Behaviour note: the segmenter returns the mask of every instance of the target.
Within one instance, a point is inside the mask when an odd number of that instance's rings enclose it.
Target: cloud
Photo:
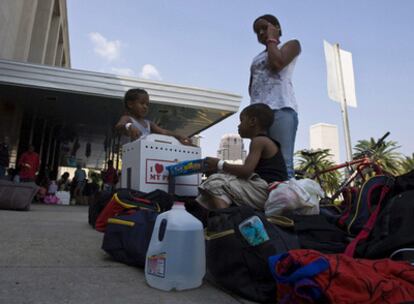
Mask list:
[[[139,76],[146,79],[158,80],[162,80],[162,78],[159,72],[153,65],[149,64],[145,64],[142,68],[141,72]]]
[[[94,52],[109,61],[120,58],[121,42],[118,40],[110,41],[105,38],[104,36],[97,32],[91,32],[90,34],[89,32],[89,37],[92,42],[94,46]]]
[[[129,76],[134,76],[135,74],[135,73],[132,69],[128,68],[118,68],[112,67],[110,71],[118,75]]]

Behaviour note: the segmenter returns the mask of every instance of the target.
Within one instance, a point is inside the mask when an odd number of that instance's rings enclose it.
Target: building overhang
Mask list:
[[[122,98],[128,89],[139,87],[148,91],[151,103],[148,117],[164,128],[176,131],[188,136],[199,133],[238,111],[241,101],[241,96],[221,91],[176,85],[162,82],[88,71],[48,66],[5,60],[0,60],[0,100],[23,105],[25,110],[31,110],[49,120],[66,124],[70,124],[96,128],[113,126],[124,110]]]

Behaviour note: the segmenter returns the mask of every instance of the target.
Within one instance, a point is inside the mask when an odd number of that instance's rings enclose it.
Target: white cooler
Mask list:
[[[168,170],[166,170],[166,166],[185,160],[201,159],[201,148],[183,145],[174,137],[157,134],[151,134],[143,138],[123,145],[122,152],[122,163],[121,186],[144,192],[149,192],[158,189],[168,192]],[[201,181],[201,174],[193,174],[195,175],[180,176],[176,177],[175,194],[183,196],[196,196],[198,193],[198,186]]]

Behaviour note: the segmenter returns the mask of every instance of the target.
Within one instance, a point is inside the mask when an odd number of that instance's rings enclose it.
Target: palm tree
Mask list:
[[[414,170],[414,152],[411,157],[409,156],[404,156],[404,158],[401,162],[400,165],[402,175],[403,174],[408,172],[412,170]]]
[[[329,149],[325,149],[321,150],[300,150],[295,153],[297,157],[297,165],[295,170],[299,172],[303,172],[305,177],[310,177],[314,174],[322,171],[326,169],[335,165],[335,163],[329,158],[332,156]],[[321,175],[317,179],[322,188],[328,193],[334,193],[338,188],[340,183],[341,177],[339,170],[335,170]]]
[[[400,165],[402,158],[402,154],[396,151],[399,147],[395,141],[385,141],[377,147],[375,139],[371,137],[370,140],[359,140],[353,149],[356,151],[353,156],[358,157],[362,155],[367,151],[372,152],[371,157],[380,165],[383,170],[394,175],[400,174]]]

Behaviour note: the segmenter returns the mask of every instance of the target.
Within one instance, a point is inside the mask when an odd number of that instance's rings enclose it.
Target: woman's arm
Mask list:
[[[265,138],[261,137],[256,138],[252,139],[249,150],[249,152],[243,165],[238,165],[234,164],[224,163],[223,168],[223,172],[232,174],[241,178],[248,178],[254,171],[262,155],[265,145]],[[209,171],[217,171],[217,164],[220,160],[217,158],[212,158],[208,157],[206,160],[208,167]]]
[[[250,74],[249,83],[248,88],[249,96],[251,96],[251,92],[252,78],[252,74]]]
[[[301,50],[300,44],[298,40],[291,40],[286,43],[279,50],[278,46],[280,43],[279,39],[280,37],[279,31],[276,27],[269,23],[268,22],[267,35],[267,42],[268,62],[271,69],[278,72],[288,65],[294,58],[300,54]]]

